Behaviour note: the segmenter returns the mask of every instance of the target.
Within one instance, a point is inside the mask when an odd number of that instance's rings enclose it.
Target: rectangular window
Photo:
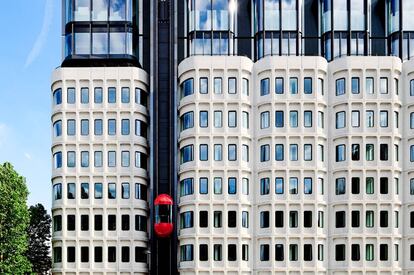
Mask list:
[[[229,128],[233,128],[237,127],[237,112],[235,111],[229,111],[228,114],[228,126]]]
[[[275,180],[275,193],[278,194],[283,194],[284,192],[284,179],[280,177],[276,177]]]
[[[222,261],[222,245],[219,244],[215,244],[213,247],[213,255],[214,261]]]
[[[201,128],[205,128],[208,127],[208,111],[200,111],[199,114],[200,115],[199,120],[199,124]]]
[[[236,161],[237,159],[237,146],[234,144],[229,144],[228,147],[228,160],[231,161]]]
[[[76,166],[76,153],[74,151],[70,151],[68,152],[67,153],[67,167],[72,168]]]
[[[102,119],[95,119],[94,122],[94,134],[97,136],[101,136],[103,133],[103,123]]]
[[[283,94],[284,92],[284,83],[283,78],[279,77],[276,77],[275,80],[275,93],[278,94]]]
[[[345,88],[345,78],[341,78],[336,80],[336,96],[344,95],[346,91]]]
[[[380,127],[388,127],[388,111],[380,111]]]
[[[381,77],[380,80],[380,93],[383,94],[388,94],[388,78],[386,77]]]
[[[306,127],[307,128],[312,127],[312,111],[304,111],[304,127]]]
[[[202,261],[208,261],[208,245],[206,244],[200,244],[199,247],[199,260]]]
[[[103,101],[103,89],[100,87],[96,87],[94,90],[94,103],[97,104],[101,104]]]
[[[324,128],[324,113],[322,111],[318,111],[318,127],[322,129]]]
[[[282,111],[276,111],[275,114],[275,126],[276,128],[280,128],[284,127],[284,112]]]
[[[374,194],[374,178],[372,177],[367,177],[366,180],[366,194]]]
[[[261,244],[263,245],[260,245],[260,261],[269,261],[269,245],[265,244]]]
[[[222,145],[220,144],[215,144],[214,147],[214,160],[217,161],[222,161]]]
[[[312,159],[312,145],[310,144],[305,144],[304,147],[304,160],[307,161],[311,161]]]
[[[217,228],[221,228],[222,226],[222,212],[220,211],[214,211],[214,227]]]
[[[270,126],[270,114],[267,110],[266,112],[262,112],[260,116],[260,125],[261,129],[269,128]]]
[[[109,119],[108,122],[108,135],[110,135],[111,136],[116,135],[116,120],[114,119]]]
[[[341,162],[346,160],[346,146],[343,144],[339,145],[337,145],[336,148],[336,162]]]
[[[128,119],[122,119],[121,122],[121,134],[124,135],[129,135],[130,133],[130,120]]]
[[[360,127],[360,112],[358,111],[352,111],[351,116],[351,126],[354,127]]]
[[[324,80],[320,78],[318,78],[318,94],[322,96],[324,95]]]
[[[278,228],[283,228],[284,224],[284,220],[283,220],[284,218],[283,211],[275,211],[275,227]]]
[[[200,228],[207,228],[208,226],[208,211],[200,211],[199,214],[199,224]]]
[[[339,112],[337,112],[336,115],[336,129],[338,129],[345,128],[346,126],[346,113],[343,111]]]
[[[366,244],[366,250],[365,248],[366,252],[365,250],[366,256],[366,261],[373,261],[374,259],[374,245],[372,244]]]
[[[116,103],[116,88],[112,87],[108,88],[108,103]]]
[[[75,104],[76,102],[76,92],[75,88],[68,88],[67,91],[67,103],[70,104]]]
[[[215,177],[214,180],[214,194],[222,194],[222,178],[220,177]]]
[[[214,80],[214,93],[217,94],[222,94],[222,78],[219,77],[215,77]]]
[[[228,194],[236,194],[237,192],[237,182],[236,178],[232,177],[230,178],[228,178]]]
[[[67,186],[67,198],[70,199],[75,199],[76,195],[76,188],[74,183],[68,183]]]
[[[383,161],[387,161],[388,159],[388,144],[380,144],[380,160]]]
[[[312,252],[312,245],[310,244],[304,244],[303,249],[304,247],[304,252],[303,250],[304,255],[303,257],[304,261],[312,261],[313,257]]]
[[[312,178],[307,177],[305,178],[304,179],[304,194],[312,194]]]
[[[366,93],[369,94],[374,94],[374,78],[371,77],[367,77],[366,80]]]
[[[374,159],[374,145],[372,144],[366,144],[366,160],[369,161],[373,161]]]
[[[199,79],[199,90],[200,94],[208,94],[208,79],[209,78],[203,77]]]
[[[261,80],[260,90],[260,94],[261,96],[268,95],[270,93],[269,82],[269,78],[266,78]]]
[[[260,181],[260,194],[263,195],[268,195],[270,192],[270,182],[269,178],[261,178]],[[414,187],[414,184],[413,185]],[[413,189],[414,191],[414,188]]]
[[[290,81],[290,94],[298,94],[298,78],[295,77],[291,77],[289,83]]]
[[[199,160],[202,161],[207,161],[208,159],[208,145],[206,144],[201,144],[199,147]]]
[[[249,113],[244,111],[242,113],[242,127],[246,129],[249,129]]]
[[[70,120],[67,120],[67,135],[70,136],[74,136],[76,133],[76,121],[72,119],[68,119]]]
[[[90,135],[89,134],[89,120],[87,119],[82,119],[81,122],[81,135],[84,136]]]
[[[351,225],[353,228],[357,228],[360,227],[360,212],[358,211],[352,211],[351,214]]]
[[[221,128],[222,126],[222,111],[214,111],[214,127],[217,128]]]
[[[284,248],[283,244],[276,244],[275,247],[275,260],[278,261],[284,261]]]
[[[88,199],[89,197],[89,183],[81,183],[81,199]]]
[[[261,212],[260,213],[260,228],[269,228],[269,211],[263,211]]]
[[[243,78],[242,81],[242,94],[246,96],[250,95],[249,94],[249,80],[245,78]]]
[[[116,184],[114,183],[108,183],[108,198],[111,199],[116,199]]]
[[[130,89],[127,87],[123,87],[121,90],[121,103],[127,104],[125,103],[130,103]]]
[[[313,89],[312,84],[312,78],[310,77],[305,77],[304,80],[304,94],[312,94]]]
[[[289,151],[290,161],[297,161],[298,159],[298,145],[296,144],[290,144],[289,147]]]
[[[290,244],[289,247],[289,260],[292,261],[298,261],[298,245],[296,244]]]
[[[116,247],[112,246],[108,246],[108,262],[116,262]]]
[[[336,187],[335,191],[336,190],[335,194],[337,195],[341,195],[345,194],[346,190],[346,179],[342,177],[341,178],[337,178],[336,181]]]
[[[360,178],[358,177],[352,177],[351,180],[351,193],[354,194],[359,194],[360,192]]]
[[[228,79],[228,93],[231,94],[236,94],[237,92],[237,87],[236,78],[232,77],[231,77],[229,78]]]
[[[339,244],[341,245],[335,245],[335,260],[338,261],[345,261],[345,245],[343,244]]]
[[[351,82],[352,95],[353,94],[359,94],[360,92],[360,84],[359,77],[352,77]]]
[[[289,193],[292,194],[298,194],[298,178],[294,177],[290,177],[289,180]]]
[[[366,127],[369,128],[373,128],[374,126],[374,111],[366,111]]]
[[[81,104],[88,104],[89,102],[89,88],[83,87],[85,88],[81,88]]]
[[[283,161],[284,159],[284,145],[282,144],[276,144],[275,147],[275,160],[278,161]]]
[[[369,211],[371,210],[367,211],[366,212],[366,227],[370,228],[374,227],[374,211]]]
[[[235,228],[237,225],[237,212],[235,211],[228,211],[228,227],[231,228]]]
[[[290,111],[290,127],[293,128],[297,128],[298,126],[298,112],[296,111]]]
[[[208,194],[208,178],[207,178],[204,177],[199,179],[199,190],[200,194]]]
[[[360,145],[358,144],[352,144],[351,151],[351,156],[353,161],[359,161],[360,159]]]

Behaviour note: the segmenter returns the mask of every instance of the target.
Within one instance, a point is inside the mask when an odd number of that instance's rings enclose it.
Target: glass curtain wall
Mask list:
[[[189,55],[235,55],[235,36],[236,24],[237,0],[188,0],[187,27],[188,43]]]
[[[404,60],[413,59],[414,57],[414,19],[413,21],[414,13],[414,0],[387,0],[387,25],[388,43],[389,55],[397,56]]]
[[[65,58],[124,58],[126,57],[135,58],[135,52],[139,39],[134,39],[134,33],[139,33],[135,28],[137,27],[132,20],[138,12],[138,7],[135,7],[132,0],[65,0]]]
[[[324,57],[329,61],[341,56],[350,55],[368,55],[368,24],[368,8],[370,5],[370,0],[320,0],[321,24],[322,48]]]
[[[255,18],[255,51],[256,59],[259,59],[267,55],[298,55],[299,51],[301,32],[299,27],[300,25],[300,0],[254,0]]]

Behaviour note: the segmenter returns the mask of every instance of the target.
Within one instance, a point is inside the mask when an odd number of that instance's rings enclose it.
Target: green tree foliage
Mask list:
[[[26,203],[28,191],[24,178],[18,174],[10,163],[6,163],[2,165],[0,163],[0,274],[23,274],[31,272],[31,265],[26,256],[26,252],[28,248],[28,238],[27,231],[29,223],[29,212]]]
[[[42,204],[37,204],[29,208],[30,216],[30,225],[28,229],[29,241],[29,248],[27,252],[27,256],[30,261],[32,265],[32,269],[35,274],[48,274],[48,272],[51,268],[50,247],[51,231],[51,217],[47,212]]]

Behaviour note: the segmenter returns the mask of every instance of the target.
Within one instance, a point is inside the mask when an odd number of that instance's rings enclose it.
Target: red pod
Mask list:
[[[172,212],[173,200],[169,195],[165,194],[161,194],[154,200],[155,210],[155,220],[154,229],[157,236],[161,238],[166,238],[170,236],[173,231],[174,226],[172,220]]]

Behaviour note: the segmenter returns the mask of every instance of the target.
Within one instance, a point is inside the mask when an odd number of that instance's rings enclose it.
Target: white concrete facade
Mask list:
[[[139,68],[59,68],[54,71],[52,78],[53,107],[52,109],[53,141],[51,149],[54,161],[52,175],[53,197],[52,215],[53,221],[53,274],[148,274],[147,260],[148,233],[147,226],[148,209],[147,196],[148,175],[146,162],[149,152],[147,139],[148,117],[147,104],[149,96],[147,95],[148,75]]]
[[[179,161],[179,204],[178,225],[180,252],[178,256],[180,274],[414,274],[414,215],[412,220],[414,186],[412,166],[414,161],[412,131],[414,124],[413,95],[414,63],[410,61],[403,63],[396,57],[344,57],[329,63],[322,57],[268,56],[254,63],[246,57],[194,56],[183,60],[178,69],[180,89],[178,101]],[[233,94],[233,80],[236,88]]]

